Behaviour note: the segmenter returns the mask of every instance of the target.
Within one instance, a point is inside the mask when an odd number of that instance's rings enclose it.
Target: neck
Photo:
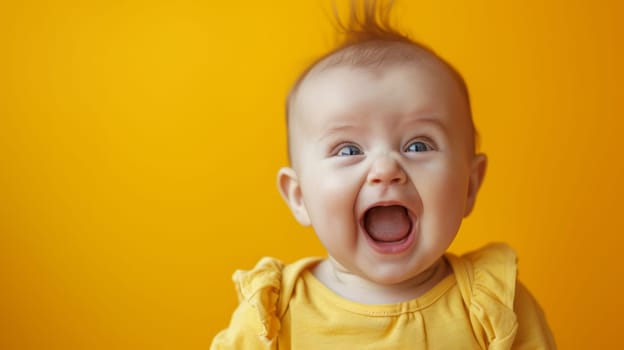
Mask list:
[[[452,272],[445,259],[442,256],[439,260],[426,270],[414,277],[402,282],[388,285],[375,283],[360,276],[346,270],[331,258],[326,259],[314,268],[313,273],[321,282],[336,293],[349,300],[365,304],[390,304],[402,302],[414,299],[423,295]]]

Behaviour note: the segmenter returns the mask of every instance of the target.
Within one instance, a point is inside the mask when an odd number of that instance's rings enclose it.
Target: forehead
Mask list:
[[[358,67],[343,65],[314,70],[302,82],[296,95],[291,102],[291,124],[306,131],[342,120],[345,116],[359,117],[382,115],[387,119],[390,112],[394,117],[404,116],[413,118],[419,116],[438,119],[440,123],[450,128],[463,126],[470,121],[466,94],[451,72],[442,64],[435,60],[426,58],[413,62],[396,63],[384,66]]]

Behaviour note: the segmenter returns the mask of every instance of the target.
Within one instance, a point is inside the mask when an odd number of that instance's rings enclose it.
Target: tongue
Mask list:
[[[368,233],[375,241],[388,242],[398,241],[404,238],[409,232],[411,228],[411,223],[405,208],[401,206],[382,206],[372,208],[366,213],[364,222],[365,228]]]

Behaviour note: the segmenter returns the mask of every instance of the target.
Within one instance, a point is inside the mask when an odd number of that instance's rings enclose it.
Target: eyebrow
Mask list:
[[[446,134],[448,130],[448,126],[443,123],[439,118],[430,118],[426,117],[428,118],[415,118],[410,120],[406,122],[406,125],[419,124],[430,124],[441,130]]]
[[[336,123],[336,125],[332,125],[329,127],[323,130],[323,134],[318,138],[318,141],[321,141],[334,135],[338,133],[354,130],[361,128],[362,123]],[[440,130],[444,135],[448,134],[448,127],[438,118],[432,118],[427,117],[423,118],[411,118],[399,127],[407,127],[411,126],[415,124],[421,124],[430,125],[436,129]]]
[[[340,124],[333,125],[325,129],[323,129],[323,133],[322,134],[317,140],[321,141],[335,134],[360,128],[360,126],[354,123],[338,123]]]
[[[343,123],[339,124],[333,125],[323,130],[328,133],[344,131],[347,131],[353,129],[358,129],[359,127],[358,123]]]

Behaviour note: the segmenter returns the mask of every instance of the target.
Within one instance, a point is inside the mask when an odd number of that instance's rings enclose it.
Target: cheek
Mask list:
[[[344,174],[340,172],[332,171],[328,171],[321,168],[307,174],[309,181],[305,181],[302,185],[302,192],[305,205],[312,221],[312,225],[318,230],[324,226],[330,224],[336,224],[345,219],[352,220],[353,218],[355,200],[358,194],[359,188],[353,174]]]
[[[304,196],[304,201],[315,233],[329,254],[336,258],[344,257],[356,244],[357,221],[355,217],[354,204],[359,193],[359,189],[353,175],[341,174],[336,174],[332,172],[317,172],[313,181],[307,182],[306,187],[302,187],[302,192]]]
[[[425,213],[429,212],[430,218],[435,220],[442,230],[451,232],[456,231],[463,218],[466,203],[468,187],[468,177],[465,173],[465,169],[449,167],[442,167],[427,177],[427,184],[423,181],[419,189],[422,199]]]

